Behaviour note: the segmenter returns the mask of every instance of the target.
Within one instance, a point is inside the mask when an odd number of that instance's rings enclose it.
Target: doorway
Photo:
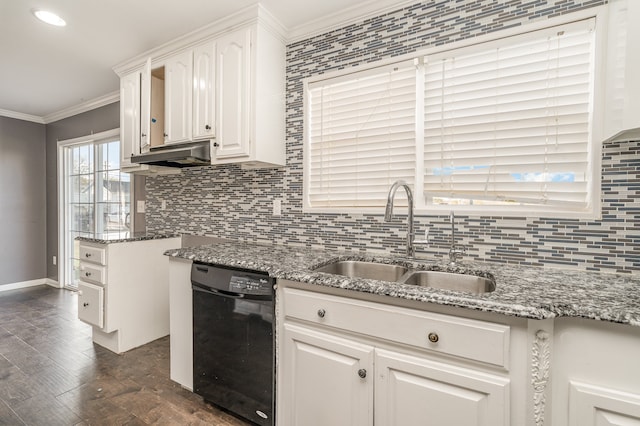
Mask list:
[[[61,286],[76,290],[79,276],[79,242],[74,238],[84,237],[108,240],[126,238],[130,236],[132,231],[131,203],[132,195],[131,175],[120,171],[120,150],[119,129],[85,137],[58,142],[59,158],[59,213],[60,217],[59,246],[60,267],[59,276]]]

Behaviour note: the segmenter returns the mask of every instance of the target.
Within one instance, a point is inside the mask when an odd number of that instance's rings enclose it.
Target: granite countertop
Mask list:
[[[80,237],[76,237],[75,240],[83,242],[87,242],[99,244],[108,244],[140,241],[160,239],[179,237],[182,235],[178,234],[148,234],[135,234],[129,237],[116,239],[100,238]]]
[[[267,272],[272,277],[323,286],[483,311],[532,319],[544,319],[560,317],[578,317],[640,326],[640,276],[625,275],[474,262],[464,262],[452,267],[440,259],[436,261],[367,255],[339,251],[315,250],[297,247],[226,242],[219,244],[168,250],[165,255],[207,263]],[[496,291],[483,294],[474,294],[367,279],[352,278],[312,271],[313,269],[337,260],[359,260],[398,264],[414,269],[425,270],[437,270],[485,275],[492,274],[496,281]]]

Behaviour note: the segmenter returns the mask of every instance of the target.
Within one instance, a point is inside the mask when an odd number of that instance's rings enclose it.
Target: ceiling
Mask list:
[[[0,115],[11,116],[45,122],[52,115],[101,98],[114,98],[119,87],[119,79],[111,68],[116,64],[256,3],[255,0],[0,0]],[[281,22],[294,39],[399,5],[402,0],[264,0],[260,3]],[[59,14],[67,23],[67,27],[56,27],[39,22],[32,14],[32,9],[45,9]]]

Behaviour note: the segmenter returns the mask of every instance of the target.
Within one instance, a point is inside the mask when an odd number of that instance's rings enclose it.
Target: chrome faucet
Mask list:
[[[413,195],[411,190],[405,180],[399,180],[393,183],[389,191],[385,210],[384,221],[389,222],[392,220],[394,200],[395,195],[399,187],[403,187],[407,195],[408,203],[407,230],[406,253],[408,257],[415,257],[415,250],[414,243],[428,243],[428,241],[414,241],[415,233],[414,229],[413,200]]]
[[[466,247],[462,244],[455,244],[455,216],[453,211],[451,211],[449,217],[451,224],[451,243],[449,251],[449,257],[451,265],[455,265],[457,260],[461,258],[466,251]]]

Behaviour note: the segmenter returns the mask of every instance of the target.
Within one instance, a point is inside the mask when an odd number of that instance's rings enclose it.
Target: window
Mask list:
[[[307,198],[312,207],[365,207],[384,206],[389,186],[397,179],[413,180],[415,175],[415,116],[416,92],[416,67],[409,62],[358,73],[354,76],[310,85],[307,94],[307,105],[309,112],[307,163]]]
[[[130,174],[120,172],[120,143],[117,131],[110,131],[97,135],[60,142],[59,150],[61,162],[61,224],[60,241],[61,279],[64,286],[73,288],[77,287],[79,268],[79,245],[75,238],[79,236],[92,238],[111,239],[125,238],[130,235],[131,222],[130,217],[131,183]]]
[[[424,193],[436,204],[512,204],[545,205],[547,210],[560,209],[585,210],[588,206],[590,172],[589,153],[591,98],[593,79],[593,20],[496,41],[490,45],[450,52],[429,58],[425,66],[424,153],[425,168]]]
[[[307,210],[363,210],[384,205],[389,187],[394,180],[403,179],[423,190],[416,191],[416,208],[423,213],[455,208],[461,212],[510,215],[535,212],[563,216],[593,215],[599,179],[598,151],[592,142],[595,50],[595,19],[590,19],[419,57],[415,60],[308,83],[306,94],[305,206]]]

